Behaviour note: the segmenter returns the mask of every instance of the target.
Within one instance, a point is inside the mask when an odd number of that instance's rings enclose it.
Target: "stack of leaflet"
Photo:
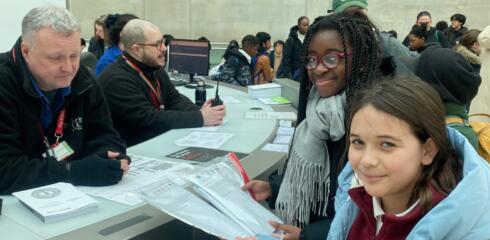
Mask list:
[[[270,98],[277,97],[281,96],[281,87],[279,84],[273,83],[267,83],[269,84],[264,84],[248,86],[248,93],[249,97],[254,98]]]
[[[244,182],[234,167],[227,163],[221,162],[203,168],[190,175],[185,179],[191,184],[191,186],[204,200],[185,189],[182,185],[172,181],[170,178],[164,179],[160,182],[142,189],[139,193],[143,195],[149,203],[155,206],[164,212],[188,224],[201,229],[210,234],[227,239],[234,239],[238,236],[253,236],[257,234],[271,235],[274,230],[268,223],[268,219],[281,222],[276,216],[253,199],[248,192],[244,191],[240,188]]]
[[[292,139],[294,132],[294,127],[292,127],[292,123],[291,121],[287,121],[281,120],[283,121],[280,121],[279,127],[276,133],[276,136],[272,143],[265,144],[262,150],[270,151],[283,152],[287,153],[289,150],[289,145]]]
[[[95,200],[84,193],[78,190],[71,184],[59,182],[61,183],[58,183],[32,189],[12,193],[16,198],[44,222],[47,223],[58,221],[65,219],[75,217],[96,210],[99,204]]]

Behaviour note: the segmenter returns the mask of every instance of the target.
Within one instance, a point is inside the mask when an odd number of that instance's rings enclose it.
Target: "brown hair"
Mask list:
[[[416,180],[416,183],[408,203],[409,206],[419,199],[421,208],[423,212],[428,212],[432,207],[432,195],[428,183],[432,183],[436,190],[443,194],[449,194],[454,188],[461,178],[461,164],[449,142],[445,125],[445,113],[443,104],[438,94],[431,86],[415,77],[401,77],[393,79],[386,78],[364,89],[359,91],[351,102],[351,109],[346,136],[350,136],[350,126],[353,116],[361,109],[367,106],[371,106],[378,110],[404,121],[410,126],[410,130],[421,143],[425,143],[429,138],[432,139],[438,151],[431,165],[423,166],[420,174]],[[346,145],[349,146],[349,140]]]
[[[104,32],[104,36],[106,33],[105,21],[106,15],[102,15],[96,19],[94,23],[94,37],[98,40],[100,40],[97,34],[96,33],[96,25],[97,25],[101,26]]]
[[[473,29],[469,30],[464,33],[460,44],[464,46],[469,49],[471,49],[474,43],[477,42],[478,42],[478,37],[481,32],[481,31],[476,29]]]

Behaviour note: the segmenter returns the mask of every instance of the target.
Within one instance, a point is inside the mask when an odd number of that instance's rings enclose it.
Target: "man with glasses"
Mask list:
[[[127,23],[121,33],[121,40],[125,49],[121,58],[111,65],[103,72],[98,81],[102,85],[111,110],[114,126],[129,146],[137,144],[172,129],[208,126],[221,124],[225,115],[225,109],[224,105],[212,107],[209,100],[200,108],[192,103],[188,98],[180,94],[175,88],[164,70],[166,51],[160,30],[156,25],[144,20],[134,19]]]

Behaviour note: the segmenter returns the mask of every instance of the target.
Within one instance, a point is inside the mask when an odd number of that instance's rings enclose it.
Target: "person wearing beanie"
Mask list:
[[[481,60],[481,67],[480,72],[482,83],[479,89],[477,96],[473,99],[472,104],[470,109],[470,113],[490,113],[490,51],[490,26],[488,26],[478,35],[478,40],[481,50],[480,58]]]
[[[339,13],[344,11],[350,8],[361,8],[365,10],[367,10],[368,5],[367,0],[334,0],[332,3],[332,8],[335,13]],[[364,12],[367,13],[367,12],[368,11]]]
[[[382,49],[383,54],[382,59],[382,63],[380,68],[384,75],[390,75],[392,74],[396,76],[405,75],[414,75],[416,62],[417,62],[419,55],[416,51],[411,51],[408,47],[403,45],[396,37],[387,32],[383,32],[379,33],[380,39],[379,43]],[[333,0],[332,5],[332,10],[335,14],[350,11],[360,12],[367,16],[368,14],[368,4],[367,0]],[[376,31],[378,31],[375,26]]]
[[[424,81],[430,84],[439,94],[444,104],[447,117],[457,117],[468,121],[468,109],[472,100],[476,95],[481,82],[481,78],[479,74],[465,58],[451,49],[436,46],[432,46],[425,49],[420,58],[416,71],[416,75]],[[478,147],[478,139],[475,133],[470,127],[463,124],[449,124],[448,126],[454,128],[464,135],[477,150]]]

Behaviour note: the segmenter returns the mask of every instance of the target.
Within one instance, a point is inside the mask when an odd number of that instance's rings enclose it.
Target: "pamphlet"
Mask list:
[[[282,222],[280,219],[253,199],[249,192],[243,191],[240,187],[243,185],[244,181],[234,166],[223,157],[223,161],[208,166],[203,168],[199,168],[185,178],[191,185],[189,186],[195,190],[191,192],[182,185],[173,182],[173,179],[169,178],[165,179],[158,183],[142,188],[139,192],[149,203],[155,206],[164,212],[188,224],[201,229],[206,232],[219,237],[227,239],[234,239],[239,236],[253,236],[259,234],[269,235],[273,233],[274,229],[268,224],[268,220],[272,220]]]
[[[48,223],[70,218],[94,211],[98,208],[98,202],[84,193],[76,189],[72,184],[61,182],[27,190],[11,193],[24,205],[43,221],[43,222]]]
[[[208,162],[208,161],[222,157],[227,155],[229,151],[225,151],[216,149],[201,148],[197,147],[188,147],[178,151],[165,156],[165,157],[184,160],[187,160],[200,163]],[[249,154],[241,153],[236,153],[237,157],[241,159],[245,158]]]

